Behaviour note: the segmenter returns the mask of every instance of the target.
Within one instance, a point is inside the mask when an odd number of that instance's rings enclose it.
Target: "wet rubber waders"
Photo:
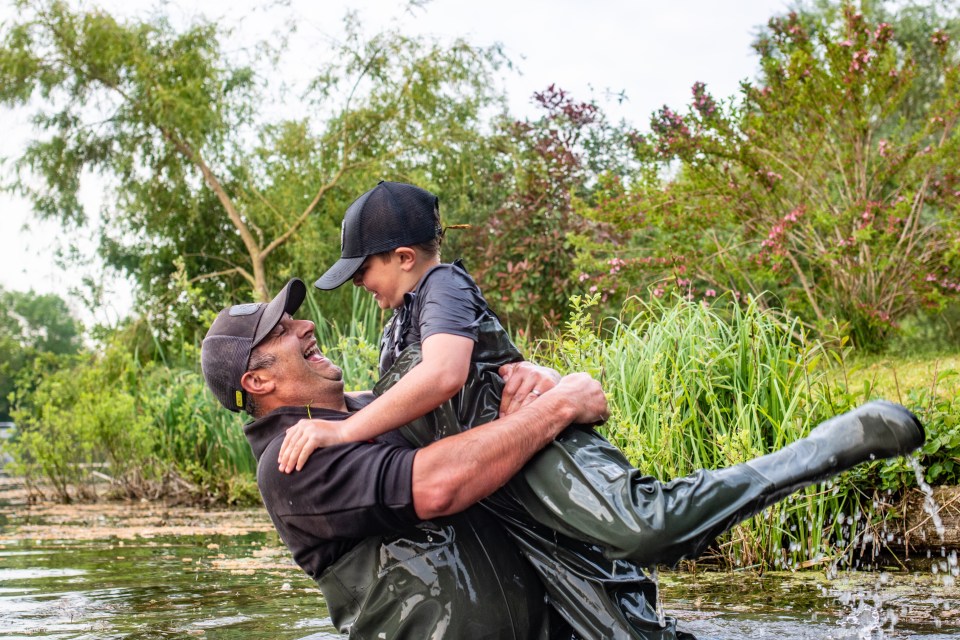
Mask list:
[[[697,557],[720,534],[795,491],[835,475],[864,461],[907,453],[921,446],[924,438],[922,426],[910,412],[898,405],[877,401],[821,424],[807,437],[773,453],[742,464],[713,471],[702,470],[664,484],[631,466],[621,452],[588,427],[571,426],[533,458],[508,485],[482,503],[504,522],[508,531],[541,577],[552,604],[583,638],[634,638],[656,640],[693,637],[675,630],[675,620],[659,618],[655,609],[656,587],[640,567],[677,564],[681,559]],[[468,382],[458,395],[426,416],[401,429],[407,439],[419,446],[496,418],[503,384],[497,372],[500,365],[521,358],[495,318],[483,321]],[[421,360],[418,346],[406,349],[373,390],[381,394]]]
[[[499,521],[478,508],[457,515],[425,523],[398,536],[367,538],[325,570],[317,580],[334,624],[352,640],[454,640],[458,639],[503,640],[570,640],[569,627],[549,610],[537,577],[512,544]]]

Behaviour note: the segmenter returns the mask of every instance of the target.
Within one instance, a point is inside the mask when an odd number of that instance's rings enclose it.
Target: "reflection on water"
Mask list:
[[[316,585],[295,566],[261,510],[243,512],[188,510],[146,504],[59,506],[27,506],[16,482],[0,477],[0,639],[106,639],[201,638],[231,640],[267,638],[274,640],[309,638],[319,640],[342,638],[332,626]]]
[[[278,542],[267,534],[257,533],[234,538],[195,536],[126,541],[122,547],[115,541],[5,541],[0,563],[0,638],[276,638],[337,638],[314,583],[288,562]]]
[[[94,640],[174,638],[304,640],[343,639],[332,627],[316,585],[295,566],[262,511],[216,513],[149,505],[37,508],[11,502],[0,484],[0,640],[45,638]],[[957,572],[957,555],[944,551],[913,572],[844,573],[816,571],[757,575],[746,572],[695,574],[661,571],[659,575],[666,614],[678,617],[681,628],[704,640],[774,639],[781,640],[867,640],[886,639],[937,640],[960,637],[960,589],[952,578]]]

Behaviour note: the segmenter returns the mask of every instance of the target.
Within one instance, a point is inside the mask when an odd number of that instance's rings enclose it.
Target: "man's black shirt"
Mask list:
[[[295,560],[311,578],[317,579],[324,569],[363,539],[373,536],[393,534],[421,522],[414,511],[412,495],[412,467],[415,450],[398,434],[391,432],[371,443],[353,443],[316,449],[302,470],[287,474],[279,470],[278,456],[286,430],[301,419],[309,417],[327,420],[342,420],[350,414],[324,409],[310,409],[309,415],[306,407],[283,407],[245,425],[244,430],[258,462],[258,483],[263,500],[278,532],[293,554]]]

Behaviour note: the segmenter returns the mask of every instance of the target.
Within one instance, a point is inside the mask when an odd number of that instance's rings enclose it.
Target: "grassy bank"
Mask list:
[[[802,325],[751,305],[718,304],[711,307],[679,300],[669,304],[638,303],[619,318],[596,319],[591,316],[592,300],[575,300],[574,312],[562,335],[537,345],[537,356],[561,370],[587,370],[602,378],[615,412],[604,431],[643,472],[665,480],[684,475],[696,469],[728,466],[776,449],[805,435],[818,423],[874,398],[898,399],[920,416],[929,433],[921,457],[928,481],[957,484],[960,404],[954,403],[956,378],[940,359],[925,361],[860,360],[851,352],[822,344],[807,334]],[[717,546],[715,559],[726,566],[796,568],[838,562],[854,565],[870,561],[890,547],[902,547],[894,520],[901,517],[900,507],[907,490],[917,485],[913,468],[903,459],[867,463],[833,481],[805,491],[735,529]]]

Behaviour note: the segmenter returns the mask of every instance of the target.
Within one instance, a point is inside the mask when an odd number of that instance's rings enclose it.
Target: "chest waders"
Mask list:
[[[671,640],[693,637],[675,631],[675,620],[667,617],[661,625],[656,609],[656,586],[634,562],[606,557],[599,537],[558,535],[553,516],[542,520],[527,506],[541,500],[550,501],[563,510],[583,510],[574,497],[562,484],[560,477],[575,480],[582,475],[579,469],[568,466],[569,456],[560,456],[558,468],[544,451],[528,463],[517,477],[481,504],[498,517],[512,540],[541,578],[551,604],[583,639],[606,639]],[[424,446],[435,440],[490,421],[498,416],[503,382],[497,371],[501,365],[523,359],[495,318],[489,317],[482,321],[467,382],[461,392],[429,414],[401,428],[403,435],[416,446]],[[379,396],[420,361],[420,347],[415,345],[405,349],[373,390]],[[546,449],[571,447],[576,448],[595,441],[605,445],[604,451],[617,451],[591,430],[571,427]],[[530,482],[550,486],[549,491],[536,494]]]
[[[468,512],[424,523],[399,536],[366,538],[325,570],[317,580],[335,626],[352,640],[473,640],[570,640],[571,634],[557,635],[557,628],[566,628],[565,624],[551,624],[549,608],[532,570],[511,547],[502,526],[484,512]]]
[[[640,567],[677,564],[681,559],[698,557],[717,536],[797,490],[836,475],[862,462],[905,454],[919,447],[925,438],[922,426],[908,410],[892,403],[873,402],[820,424],[809,436],[765,456],[727,468],[699,471],[665,484],[631,466],[621,452],[589,428],[571,426],[538,453],[508,485],[481,503],[499,517],[542,579],[552,604],[583,638],[665,640],[693,637],[675,630],[675,621],[667,617],[661,625],[655,609],[656,587]],[[491,318],[482,322],[468,381],[461,392],[436,410],[402,428],[405,437],[420,446],[496,418],[503,383],[497,372],[500,365],[522,359],[497,321]],[[418,345],[406,348],[373,391],[381,394],[421,360]]]

